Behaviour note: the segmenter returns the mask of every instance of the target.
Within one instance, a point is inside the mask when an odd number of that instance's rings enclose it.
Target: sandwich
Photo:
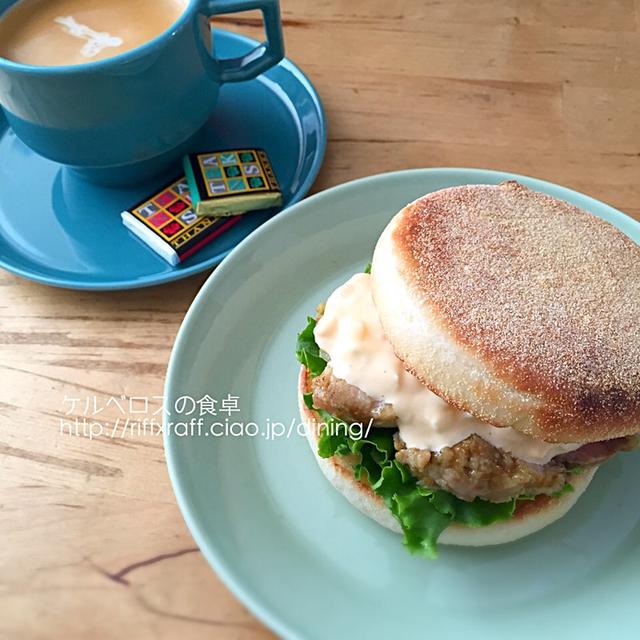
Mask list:
[[[510,181],[497,185],[473,185],[448,188],[420,197],[395,215],[378,239],[370,267],[350,278],[327,298],[298,337],[297,357],[301,364],[298,383],[300,411],[310,446],[324,475],[356,508],[380,524],[403,535],[408,550],[432,559],[441,544],[480,546],[507,543],[539,531],[567,513],[588,486],[599,466],[617,453],[637,447],[640,428],[640,247],[614,226],[570,204]]]

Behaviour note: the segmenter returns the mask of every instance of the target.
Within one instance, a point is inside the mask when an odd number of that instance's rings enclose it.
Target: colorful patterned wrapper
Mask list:
[[[184,176],[180,176],[169,183],[156,193],[139,202],[120,214],[125,226],[159,255],[175,266],[186,259],[229,228],[239,220],[239,216],[220,218],[197,216],[192,206],[189,186]]]
[[[254,210],[274,207],[282,205],[282,195],[272,168],[265,151],[258,149],[239,149],[233,150],[195,153],[184,157],[183,166],[192,197],[193,208],[198,216],[228,216]]]

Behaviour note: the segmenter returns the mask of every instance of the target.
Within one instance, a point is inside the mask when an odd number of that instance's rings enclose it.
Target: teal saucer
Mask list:
[[[147,286],[179,279],[215,266],[242,240],[278,210],[251,213],[178,267],[172,267],[127,230],[120,220],[120,212],[157,190],[174,176],[160,176],[154,181],[131,188],[116,189],[97,186],[83,181],[59,165],[35,154],[19,140],[8,126],[0,109],[0,267],[24,277],[50,285],[80,289],[121,289]],[[240,148],[261,148],[266,149],[283,192],[283,208],[299,201],[309,190],[320,168],[326,144],[326,126],[323,110],[316,91],[303,73],[290,61],[286,59],[254,81],[223,85],[214,113],[197,138],[197,150]],[[224,31],[215,31],[215,44],[218,54],[225,57],[238,57],[256,45],[255,41]]]
[[[334,288],[369,263],[377,237],[390,218],[411,199],[440,188],[467,183],[496,183],[509,178],[577,204],[616,225],[636,241],[640,241],[640,225],[607,205],[560,186],[512,174],[468,169],[427,169],[381,175],[352,182],[312,196],[273,219],[239,245],[206,282],[193,303],[178,334],[169,366],[165,390],[165,449],[170,474],[183,517],[207,559],[233,592],[261,619],[282,637],[318,639],[365,638],[369,640],[428,638],[513,640],[609,638],[638,638],[636,603],[640,585],[640,513],[636,489],[640,484],[640,452],[622,454],[603,465],[583,497],[567,516],[530,538],[493,548],[442,547],[439,560],[429,561],[409,555],[397,535],[377,525],[352,507],[323,477],[303,435],[298,434],[296,335],[305,325],[305,319]],[[199,436],[167,427],[179,420],[174,404],[181,395],[199,399],[208,394],[213,400],[236,396],[238,412],[208,414]],[[231,426],[224,436],[227,416],[229,423],[245,423],[245,433]],[[272,438],[274,421],[281,436]],[[212,421],[223,424],[209,432]]]

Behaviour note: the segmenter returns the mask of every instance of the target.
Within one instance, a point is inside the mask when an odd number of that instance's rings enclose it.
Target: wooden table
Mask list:
[[[111,398],[149,397],[148,415],[158,410],[167,361],[176,331],[205,274],[171,286],[112,293],[88,293],[51,289],[3,273],[0,277],[1,356],[0,365],[0,638],[137,639],[261,638],[272,635],[243,608],[214,575],[197,549],[180,516],[168,479],[159,435],[128,432],[92,438],[60,433],[60,420],[77,418],[112,423],[134,409],[106,402]],[[306,71],[323,98],[329,122],[327,158],[313,191],[373,173],[415,167],[442,166],[488,167],[526,173],[584,191],[640,218],[640,0],[509,0],[491,1],[281,0],[288,55]],[[220,18],[219,25],[261,38],[255,13]]]

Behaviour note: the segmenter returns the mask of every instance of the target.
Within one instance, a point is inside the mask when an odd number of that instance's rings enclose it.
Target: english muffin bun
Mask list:
[[[519,502],[513,517],[508,520],[477,528],[466,527],[458,524],[451,524],[438,538],[438,544],[465,546],[489,546],[515,541],[538,531],[564,516],[577,501],[588,486],[598,467],[594,465],[573,478],[571,483],[574,488],[573,492],[566,493],[558,497],[540,496],[534,500]],[[402,533],[399,524],[380,497],[374,493],[370,486],[355,479],[351,465],[344,457],[321,458],[317,452],[320,419],[317,413],[307,407],[303,399],[303,394],[309,391],[308,379],[306,369],[302,366],[299,378],[299,410],[305,426],[307,439],[319,466],[326,479],[357,509],[381,525],[397,533]]]
[[[375,250],[372,269],[374,300],[385,332],[396,353],[412,373],[447,402],[495,426],[509,426],[545,441],[585,443],[629,435],[640,431],[640,247],[613,226],[565,202],[528,189],[514,181],[496,185],[477,185],[449,188],[421,197],[396,214],[381,236]]]

